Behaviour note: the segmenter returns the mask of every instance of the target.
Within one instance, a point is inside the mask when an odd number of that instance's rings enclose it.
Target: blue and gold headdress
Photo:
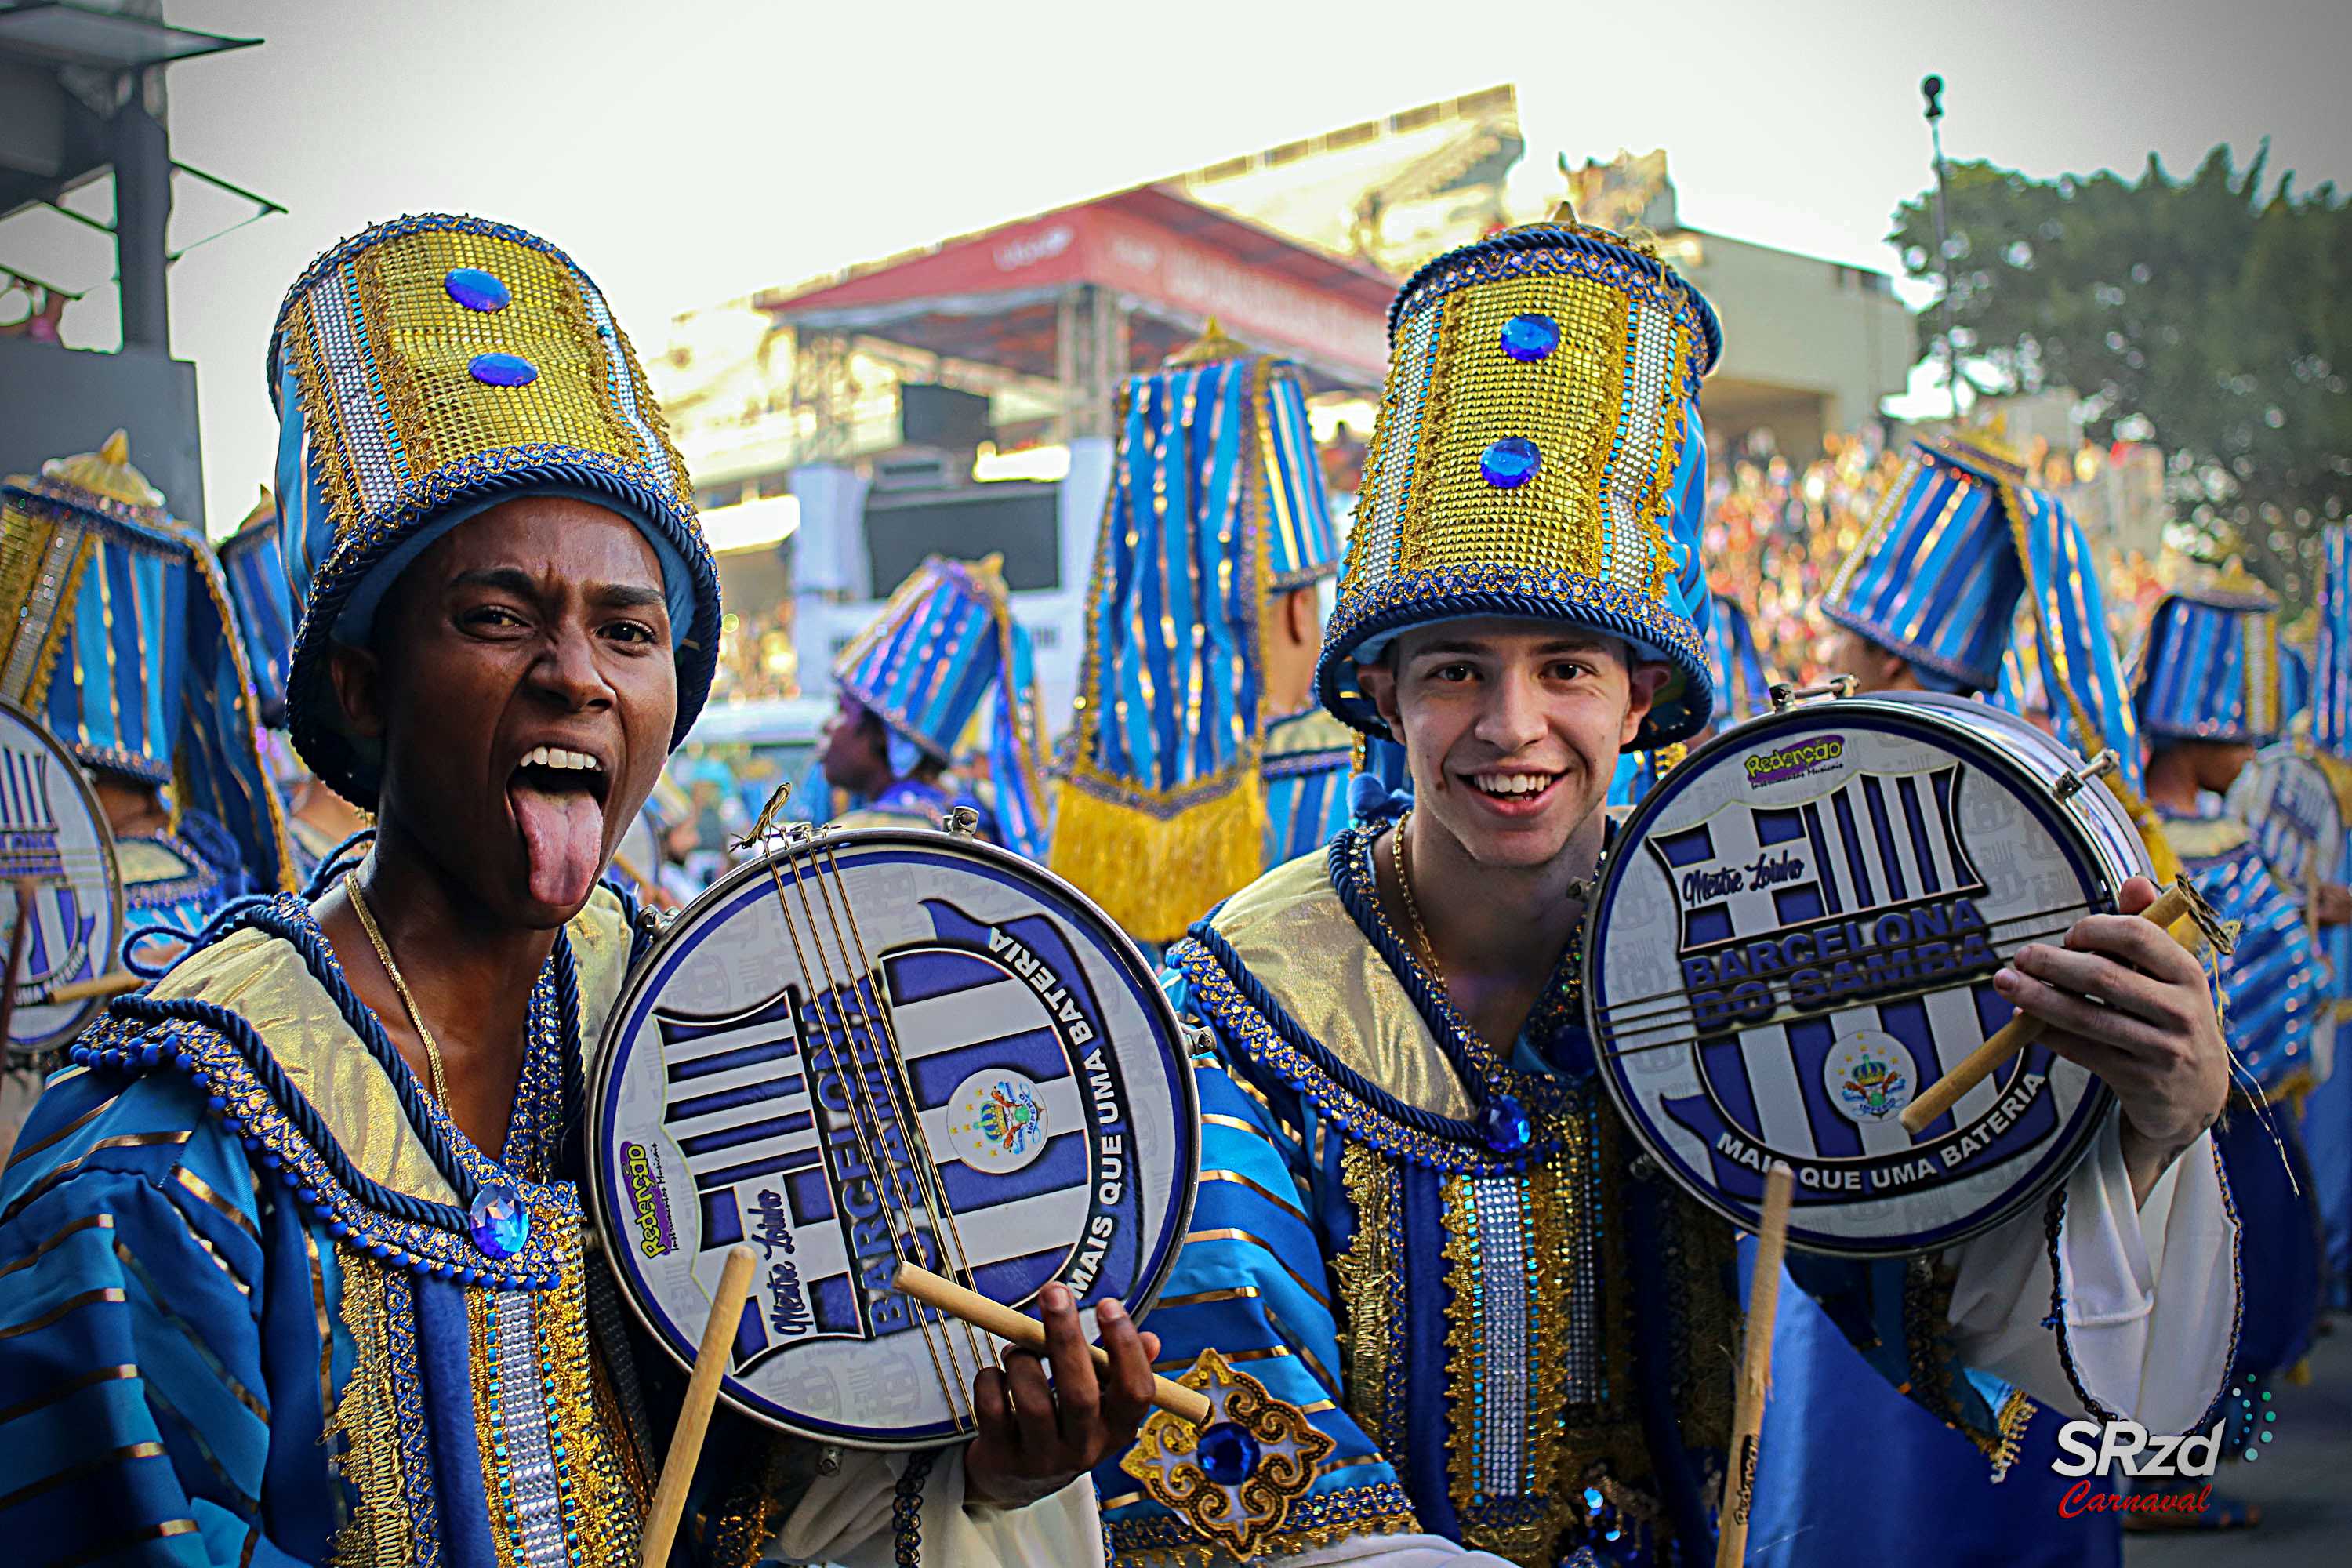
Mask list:
[[[2234,558],[2222,569],[2193,564],[2181,568],[2179,584],[2158,601],[2134,670],[2133,697],[2143,731],[2158,741],[2203,741],[2265,745],[2278,738],[2284,726],[2277,599]]]
[[[1370,734],[1386,730],[1353,673],[1399,631],[1443,620],[1498,615],[1564,622],[1622,638],[1674,668],[1630,749],[1642,750],[1690,736],[1708,722],[1713,697],[1703,642],[1707,599],[1698,549],[1706,484],[1698,386],[1720,353],[1720,331],[1712,309],[1664,263],[1603,231],[1563,221],[1516,228],[1444,255],[1414,274],[1390,308],[1391,363],[1317,680],[1322,701],[1337,716]]]
[[[2312,682],[2312,742],[2320,750],[2352,760],[2352,523],[2331,523],[2322,529],[2323,564],[2316,588],[2317,629]]]
[[[1012,615],[997,556],[969,563],[932,555],[908,575],[875,621],[845,647],[835,664],[834,676],[841,689],[883,720],[894,737],[893,766],[904,773],[903,747],[909,746],[943,765],[952,763],[956,746],[986,697],[995,696],[988,733],[1000,840],[1030,859],[1045,852],[1042,733],[1031,638]]]
[[[296,607],[284,569],[279,541],[279,522],[276,504],[266,489],[236,534],[220,543],[216,550],[237,618],[264,723],[278,730],[285,727],[287,680],[296,628]]]
[[[38,478],[10,479],[0,497],[0,693],[38,715],[85,765],[150,784],[170,784],[175,810],[199,812],[218,821],[235,842],[244,869],[263,889],[294,887],[282,808],[255,742],[259,709],[221,566],[198,532],[169,516],[162,497],[130,463],[126,438],[119,431],[97,453],[48,462]]]
[[[614,510],[639,527],[661,560],[676,647],[679,695],[673,744],[684,738],[706,700],[715,666],[719,619],[719,582],[695,513],[689,480],[626,338],[595,284],[559,249],[520,230],[467,216],[425,215],[379,225],[326,252],[294,284],[281,308],[268,364],[281,424],[278,483],[287,577],[302,612],[289,671],[288,708],[295,744],[321,779],[362,805],[373,805],[381,772],[369,749],[343,731],[327,673],[328,641],[364,645],[379,602],[404,568],[447,530],[497,503],[530,495],[572,496]]]
[[[1264,852],[1265,806],[1259,765],[1266,724],[1284,715],[1265,713],[1261,616],[1271,595],[1304,586],[1336,570],[1339,549],[1297,371],[1286,361],[1253,354],[1211,325],[1209,335],[1120,390],[1118,446],[1087,602],[1085,647],[1055,827],[1052,867],[1096,898],[1119,926],[1147,942],[1173,941],[1193,919],[1258,875]]]

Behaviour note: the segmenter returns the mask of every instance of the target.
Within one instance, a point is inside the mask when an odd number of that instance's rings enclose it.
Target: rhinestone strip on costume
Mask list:
[[[356,510],[365,515],[388,503],[408,475],[387,413],[382,405],[381,379],[371,370],[366,377],[335,374],[324,383],[338,414],[331,437],[344,447],[354,487]],[[306,299],[304,315],[317,337],[324,363],[335,367],[368,363],[358,310],[345,268],[339,268],[322,276]]]
[[[486,1293],[484,1311],[491,1369],[488,1381],[488,1425],[493,1435],[494,1482],[518,1561],[533,1568],[569,1562],[563,1542],[556,1468],[559,1440],[551,1432],[536,1331],[536,1314],[531,1298],[520,1292]]]

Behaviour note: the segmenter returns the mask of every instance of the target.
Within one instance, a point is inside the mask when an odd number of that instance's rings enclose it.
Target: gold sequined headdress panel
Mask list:
[[[1498,616],[1567,622],[1627,640],[1638,658],[1663,659],[1674,669],[1632,746],[1641,750],[1693,735],[1710,717],[1712,689],[1702,634],[1708,605],[1698,548],[1706,491],[1705,446],[1698,411],[1698,385],[1720,353],[1720,329],[1709,305],[1663,262],[1603,231],[1567,220],[1509,230],[1438,258],[1410,279],[1390,310],[1391,363],[1317,679],[1323,703],[1339,717],[1370,734],[1387,731],[1353,676],[1397,632],[1443,620]]]
[[[367,746],[344,732],[326,673],[327,642],[364,643],[377,604],[403,568],[446,530],[497,503],[528,495],[564,495],[600,505],[634,521],[660,556],[676,646],[679,696],[674,741],[683,739],[707,697],[715,664],[719,616],[718,579],[694,510],[690,483],[632,349],[597,287],[562,250],[521,230],[472,217],[429,214],[377,226],[328,251],[298,279],[281,309],[268,368],[282,426],[278,467],[283,564],[301,619],[288,676],[288,714],[296,747],[320,778],[362,805],[373,805],[380,771]]]

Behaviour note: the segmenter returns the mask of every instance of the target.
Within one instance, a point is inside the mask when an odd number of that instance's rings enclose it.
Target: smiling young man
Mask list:
[[[709,689],[719,594],[681,465],[602,294],[560,251],[524,233],[468,217],[425,216],[375,227],[320,258],[289,294],[269,359],[281,416],[286,565],[302,611],[287,689],[294,744],[323,782],[377,814],[374,839],[328,875],[321,897],[250,903],[146,993],[119,1000],[39,1101],[0,1194],[0,1530],[25,1563],[428,1563],[548,1568],[632,1563],[679,1380],[630,1333],[582,1210],[579,1121],[587,1058],[646,931],[599,876]],[[706,1451],[678,1562],[1091,1563],[1101,1544],[1085,1468],[1135,1429],[1155,1342],[1113,1309],[1101,1314],[1111,1368],[1097,1377],[1066,1298],[1044,1303],[1054,1363],[1018,1354],[975,1383],[976,1441],[930,1455],[834,1454],[723,1416]]]
[[[1272,1479],[1286,1456],[1258,1449],[1220,1456],[1241,1512],[1168,1489],[1158,1429],[1097,1480],[1120,1562],[1276,1560],[1360,1564],[1702,1563],[1712,1557],[1739,1322],[1732,1233],[1643,1159],[1599,1086],[1576,973],[1581,901],[1607,837],[1604,801],[1620,756],[1696,733],[1712,712],[1698,541],[1706,484],[1697,386],[1720,348],[1713,312],[1656,258],[1572,221],[1512,230],[1429,263],[1391,307],[1392,364],[1317,684],[1335,717],[1403,745],[1414,806],[1394,827],[1358,827],[1237,892],[1171,950],[1171,992],[1210,1037],[1199,1068],[1204,1173],[1186,1243],[1152,1319],[1176,1363],[1214,1345],[1328,1439],[1307,1498],[1254,1510],[1252,1478]],[[2187,1427],[2219,1394],[2235,1305],[2230,1220],[2202,1137],[2222,1093],[2221,1039],[2196,966],[2120,916],[2081,921],[2046,976],[2123,1004],[2096,1011],[2030,975],[2007,974],[2002,994],[2086,1035],[2067,1043],[2116,1076],[2133,1131],[2111,1127],[2070,1180],[2054,1237],[2038,1212],[1916,1266],[1834,1264],[1825,1272],[1867,1309],[1855,1332],[1908,1348],[1902,1378],[1947,1418],[1990,1429],[2001,1386],[2021,1382],[2072,1405],[2086,1395],[2168,1430]]]

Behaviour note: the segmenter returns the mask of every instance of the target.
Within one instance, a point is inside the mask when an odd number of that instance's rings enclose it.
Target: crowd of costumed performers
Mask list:
[[[2120,1563],[2123,1530],[2253,1526],[2221,1477],[2077,1479],[2056,1467],[2067,1422],[2126,1422],[2256,1455],[2328,1308],[2352,1305],[2352,1085],[2329,1068],[2352,1000],[2352,528],[2328,529],[2309,652],[2283,640],[2279,598],[2231,560],[2171,562],[2126,658],[2084,528],[1990,426],[1890,454],[1818,589],[1814,688],[1771,666],[1800,606],[1775,602],[1762,643],[1710,551],[1705,388],[1724,341],[1709,302],[1655,252],[1561,211],[1431,260],[1390,307],[1391,366],[1349,524],[1324,489],[1300,368],[1217,327],[1122,384],[1070,711],[1049,712],[998,559],[926,559],[835,661],[836,702],[800,800],[740,825],[743,862],[701,892],[662,875],[701,797],[664,773],[710,693],[722,609],[689,479],[626,336],[591,277],[547,239],[470,216],[403,217],[329,247],[289,287],[267,349],[280,468],[246,522],[215,545],[172,516],[118,433],[0,490],[0,869],[8,879],[0,1221],[0,1526],[27,1563],[925,1563],[1704,1564],[1727,1538],[1751,1562]],[[1902,1508],[1855,1507],[1856,1451]],[[1769,1400],[1741,1374],[1769,1347]]]

